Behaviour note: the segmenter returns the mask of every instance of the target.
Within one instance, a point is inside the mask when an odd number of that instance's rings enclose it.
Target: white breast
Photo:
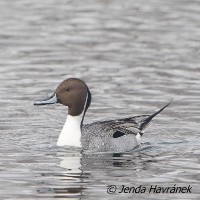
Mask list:
[[[86,105],[88,97],[88,94],[87,94],[83,111],[82,112],[79,116],[72,116],[68,114],[66,121],[62,130],[59,136],[57,143],[58,146],[69,146],[82,147],[81,142],[81,124],[83,119],[85,108],[86,110]]]
[[[70,146],[81,147],[81,128],[82,114],[78,116],[74,116],[68,115],[66,121],[58,139],[57,144],[59,146],[66,146],[64,145]]]

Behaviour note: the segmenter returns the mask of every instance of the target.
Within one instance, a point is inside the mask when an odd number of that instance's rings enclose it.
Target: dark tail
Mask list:
[[[170,102],[160,109],[153,114],[149,116],[145,119],[140,122],[141,123],[140,127],[141,133],[139,134],[143,135],[144,131],[147,127],[153,118],[161,112],[167,107],[170,105],[173,100],[173,98]]]

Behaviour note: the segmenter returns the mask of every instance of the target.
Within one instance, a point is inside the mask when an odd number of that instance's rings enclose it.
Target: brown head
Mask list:
[[[68,111],[69,115],[73,116],[77,116],[81,114],[84,110],[84,114],[90,105],[91,101],[91,94],[87,86],[82,80],[75,78],[69,78],[60,83],[55,92],[52,96],[46,99],[39,101],[35,102],[34,106],[35,105],[43,105],[56,103],[60,103],[66,106],[68,106],[69,110]]]

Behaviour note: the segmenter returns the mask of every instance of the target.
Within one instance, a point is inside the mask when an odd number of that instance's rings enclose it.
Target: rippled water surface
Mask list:
[[[110,0],[106,1],[92,0],[73,1],[69,0],[18,0],[14,1],[0,0],[0,114],[0,199],[93,199],[200,199],[200,177],[199,173],[200,163],[200,135],[199,130],[200,112],[200,2],[193,0],[168,0],[130,1]],[[55,105],[40,107],[33,107],[34,100],[50,95],[61,81],[69,77],[77,77],[86,81],[93,95],[93,102],[86,116],[85,123],[99,120],[131,116],[141,114],[150,114],[171,99],[175,98],[171,106],[158,116],[143,138],[141,147],[131,152],[120,155],[102,154],[94,154],[88,155],[82,154],[80,149],[56,147],[56,142],[65,120],[68,110],[61,105]],[[192,186],[192,194],[164,194],[148,193],[148,188],[152,185],[161,187],[171,187],[175,185],[185,187]],[[119,193],[123,184],[128,187],[137,187],[141,185],[147,189],[144,194],[126,193]],[[107,194],[108,185],[116,185],[117,191],[113,194]]]

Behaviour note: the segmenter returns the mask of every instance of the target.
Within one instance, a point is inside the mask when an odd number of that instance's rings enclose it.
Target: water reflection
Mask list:
[[[64,169],[64,173],[58,173],[55,178],[59,179],[62,183],[63,187],[57,187],[49,189],[46,189],[46,191],[54,191],[55,193],[54,197],[59,198],[69,197],[79,199],[84,199],[86,194],[94,196],[102,196],[98,193],[101,192],[103,196],[107,194],[106,190],[108,185],[119,184],[118,178],[122,178],[127,176],[127,173],[130,173],[130,177],[142,170],[148,170],[148,163],[157,161],[155,159],[151,159],[150,156],[136,152],[122,153],[101,153],[87,154],[78,150],[77,151],[73,151],[72,155],[63,151],[58,152],[57,157],[60,159],[59,166]],[[98,185],[98,188],[92,189],[95,185]]]
[[[188,185],[185,183],[191,184],[187,177],[188,172],[192,176],[192,168],[183,160],[178,159],[174,153],[167,150],[165,152],[161,151],[158,154],[158,147],[149,143],[143,143],[141,147],[130,152],[113,154],[114,153],[83,153],[80,149],[72,148],[59,148],[56,156],[57,158],[57,165],[60,167],[55,171],[51,173],[42,173],[40,177],[44,177],[44,181],[40,183],[41,187],[37,190],[38,196],[49,196],[50,194],[55,198],[91,199],[94,197],[113,199],[117,196],[126,198],[137,194],[120,194],[119,189],[124,185],[135,187],[137,187],[141,185],[148,188],[152,185],[170,186],[176,180],[180,186],[179,179],[180,175],[182,176],[182,186]],[[110,185],[116,185],[118,188],[116,195],[110,196],[107,192],[107,187]],[[194,182],[192,185],[194,189],[193,193],[194,197],[197,192],[195,188],[196,184]],[[183,166],[174,171],[174,165]],[[185,159],[192,159],[186,155]],[[182,145],[175,143],[171,145]],[[179,197],[174,194],[175,199]],[[164,196],[159,198],[164,199]],[[183,179],[184,175],[186,179]]]

